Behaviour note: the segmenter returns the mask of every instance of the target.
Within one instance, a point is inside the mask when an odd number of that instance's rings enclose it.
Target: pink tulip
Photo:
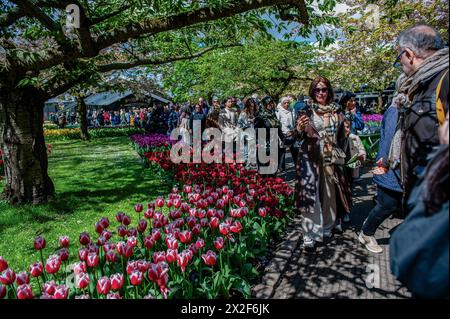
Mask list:
[[[49,257],[46,262],[45,269],[48,274],[54,274],[58,272],[60,268],[61,264],[61,258],[57,255],[53,255]]]
[[[59,247],[62,248],[67,248],[69,245],[69,237],[67,236],[63,236],[59,237]]]
[[[99,294],[107,295],[109,292],[111,288],[111,283],[109,278],[105,276],[103,277],[101,277],[97,282],[96,287]]]
[[[153,229],[152,231],[152,235],[151,235],[155,242],[156,241],[157,241],[161,239],[161,231],[158,229]]]
[[[54,293],[54,298],[57,299],[66,299],[68,298],[69,290],[64,284],[57,286]]]
[[[110,231],[106,230],[105,230],[101,233],[101,237],[105,239],[105,241],[107,241],[112,237],[112,233]]]
[[[221,237],[217,237],[214,241],[213,243],[215,247],[217,250],[221,250],[224,246],[224,239]]]
[[[8,268],[7,269],[3,271],[0,275],[0,282],[3,284],[8,286],[9,285],[13,284],[16,278],[16,274],[15,273],[12,269]]]
[[[117,256],[116,252],[113,250],[108,250],[105,257],[107,261],[111,263],[115,263],[117,260],[118,259]]]
[[[56,290],[57,285],[56,285],[55,281],[51,280],[53,281],[51,281],[44,283],[43,291],[47,294],[53,296]]]
[[[23,285],[19,285],[16,290],[18,300],[30,299],[33,299],[33,296],[31,288],[28,284],[21,284]]]
[[[184,192],[188,194],[190,194],[192,192],[192,188],[193,189],[191,185],[185,185],[184,188]]]
[[[86,262],[88,267],[93,268],[97,267],[99,262],[99,256],[95,253],[89,253],[87,257]]]
[[[192,229],[192,233],[196,235],[199,235],[201,232],[201,226],[202,225],[199,224],[195,225]]]
[[[218,227],[219,225],[219,219],[216,217],[212,217],[210,220],[209,225],[211,229],[214,229]]]
[[[166,260],[165,252],[155,252],[153,255],[153,259],[155,264],[159,263],[160,262],[165,262]]]
[[[69,258],[69,250],[67,248],[63,248],[58,251],[58,255],[60,256],[62,262],[63,261],[67,261]]]
[[[229,232],[229,228],[228,224],[224,223],[221,223],[219,226],[219,230],[222,235],[227,236]]]
[[[213,251],[209,250],[206,254],[202,254],[202,258],[206,265],[210,266],[214,266],[216,263],[217,257],[215,253]]]
[[[122,299],[122,298],[118,292],[114,293],[111,293],[107,294],[106,299],[114,300],[118,299]]]
[[[122,225],[119,225],[117,230],[118,234],[120,237],[124,237],[128,234],[128,230],[127,230],[126,226]]]
[[[136,237],[138,236],[138,232],[136,228],[130,228],[128,231],[127,235],[130,237]]]
[[[131,237],[129,237],[127,241],[127,245],[134,248],[135,247],[137,246],[137,238],[133,236]]]
[[[80,261],[85,261],[89,252],[86,248],[81,248],[78,252],[78,256]]]
[[[195,246],[199,251],[199,249],[203,249],[205,246],[205,242],[204,240],[199,238],[199,239],[196,241]]]
[[[155,242],[152,236],[150,235],[149,235],[144,238],[144,247],[148,249],[152,249],[155,243]]]
[[[29,271],[31,275],[31,276],[35,278],[40,276],[41,275],[43,271],[43,267],[42,263],[38,262],[35,263],[29,266]]]
[[[119,273],[111,275],[110,281],[111,283],[111,289],[115,291],[117,291],[121,289],[124,284],[124,279],[123,274]]]
[[[184,272],[189,262],[189,255],[183,252],[184,253],[178,254],[177,259],[177,263],[180,268],[181,268],[182,272]]]
[[[45,237],[39,236],[35,238],[34,243],[34,248],[39,251],[40,250],[44,249],[46,246],[46,242],[44,238]]]
[[[178,247],[178,243],[177,239],[173,236],[167,236],[165,241],[168,248],[171,249],[177,249]]]
[[[190,243],[190,242],[192,238],[192,232],[188,230],[186,230],[179,233],[179,238],[182,243],[186,244]]]
[[[166,253],[166,259],[168,263],[172,263],[176,261],[177,259],[177,250],[175,249],[168,249]]]
[[[169,208],[171,208],[173,205],[173,200],[169,199],[167,202],[166,206]]]
[[[30,283],[30,275],[26,272],[19,272],[16,277],[16,282],[18,286],[28,284]]]
[[[154,218],[153,217],[154,213],[154,209],[153,208],[150,208],[144,213],[144,217],[148,219]]]
[[[259,208],[258,212],[259,216],[264,218],[265,217],[267,216],[267,209],[264,207],[260,207],[262,208]]]
[[[239,233],[243,228],[240,222],[239,221],[235,221],[233,225],[230,226],[230,231],[234,233]]]
[[[139,270],[135,270],[131,273],[130,277],[130,281],[133,286],[137,286],[141,285],[143,279],[143,275]]]
[[[164,198],[160,197],[158,198],[157,198],[155,202],[156,206],[160,208],[164,206],[165,203]]]
[[[90,280],[89,275],[85,273],[80,273],[75,276],[75,282],[76,288],[80,289],[84,289],[87,287],[88,287]]]
[[[85,273],[87,270],[87,266],[85,262],[81,262],[74,264],[73,269],[74,274],[77,275],[81,273]]]

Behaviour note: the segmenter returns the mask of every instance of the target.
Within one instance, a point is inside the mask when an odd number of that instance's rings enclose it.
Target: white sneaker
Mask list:
[[[373,236],[367,236],[361,231],[358,237],[358,240],[364,245],[367,250],[373,253],[378,254],[382,253],[384,251],[383,250],[378,244],[376,240]]]
[[[308,251],[313,251],[315,248],[315,241],[310,237],[306,235],[303,238],[303,248]]]

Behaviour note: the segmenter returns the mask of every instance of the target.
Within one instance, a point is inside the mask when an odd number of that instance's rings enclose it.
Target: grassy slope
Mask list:
[[[39,260],[39,256],[33,247],[33,242],[36,235],[43,234],[47,241],[46,256],[56,249],[59,236],[65,234],[69,236],[74,247],[78,247],[77,241],[80,232],[88,230],[93,238],[94,230],[93,225],[100,217],[107,216],[114,226],[113,220],[116,213],[122,211],[130,214],[135,226],[137,217],[133,207],[136,202],[145,202],[156,197],[167,193],[169,188],[147,169],[143,169],[138,156],[129,143],[128,137],[98,139],[90,142],[72,141],[53,142],[53,151],[49,159],[49,173],[55,184],[58,197],[50,203],[43,206],[34,207],[30,206],[12,207],[0,200],[0,255],[6,258],[11,266],[17,270],[27,270],[30,263]],[[77,251],[71,248],[71,255],[73,258]]]

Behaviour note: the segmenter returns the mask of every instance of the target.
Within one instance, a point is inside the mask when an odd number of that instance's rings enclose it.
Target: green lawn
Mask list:
[[[131,146],[128,137],[115,137],[98,139],[90,142],[72,141],[64,141],[52,142],[53,152],[49,158],[49,173],[55,185],[57,195],[56,199],[46,205],[34,207],[30,206],[13,207],[4,202],[0,201],[0,256],[4,257],[15,270],[23,270],[28,269],[29,264],[40,259],[38,254],[33,247],[33,243],[35,236],[43,234],[47,241],[46,257],[57,248],[57,241],[60,235],[68,235],[71,240],[71,255],[75,258],[79,232],[88,231],[93,235],[94,231],[93,225],[98,219],[104,216],[108,217],[115,228],[115,215],[120,210],[132,215],[133,225],[136,225],[137,216],[134,210],[134,203],[139,202],[144,203],[160,195],[167,194],[170,186],[152,174],[151,170],[143,168],[139,157]],[[3,182],[0,182],[0,187],[3,187]]]

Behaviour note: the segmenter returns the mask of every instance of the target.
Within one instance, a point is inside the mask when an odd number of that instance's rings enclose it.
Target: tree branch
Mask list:
[[[10,1],[16,4],[25,12],[27,16],[33,17],[35,18],[42,23],[45,27],[51,31],[55,31],[56,32],[60,31],[60,29],[58,25],[47,15],[43,12],[31,2],[27,0],[12,0]]]
[[[159,65],[185,60],[189,60],[194,59],[200,57],[208,52],[219,49],[234,47],[241,46],[240,44],[232,44],[228,45],[212,47],[200,51],[196,53],[185,56],[178,56],[161,59],[155,60],[149,59],[137,60],[132,62],[120,63],[115,63],[100,65],[97,66],[97,71],[104,73],[115,70],[119,70],[128,69],[139,66],[150,65]]]
[[[26,15],[22,8],[18,7],[14,7],[9,11],[0,15],[0,27],[7,27],[11,25],[16,21]]]
[[[23,70],[40,70],[57,65],[65,61],[74,59],[83,58],[96,57],[98,51],[108,47],[116,43],[125,42],[131,38],[135,38],[141,35],[148,34],[155,34],[183,28],[205,22],[221,19],[252,10],[277,5],[288,5],[296,8],[301,11],[303,10],[307,13],[305,0],[233,0],[228,6],[216,9],[210,8],[204,8],[167,17],[151,19],[140,23],[130,24],[122,28],[117,29],[99,37],[95,43],[96,50],[90,51],[85,51],[74,48],[71,53],[53,52],[49,55],[42,55],[31,63],[25,63],[17,60],[15,64]]]
[[[114,11],[110,13],[100,17],[92,18],[90,22],[90,25],[95,25],[105,21],[106,20],[118,15],[123,12],[131,8],[131,5],[124,5],[116,11]]]

